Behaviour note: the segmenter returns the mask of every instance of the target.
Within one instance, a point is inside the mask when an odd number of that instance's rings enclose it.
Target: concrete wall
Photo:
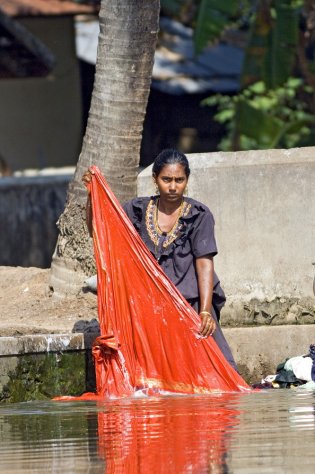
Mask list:
[[[21,23],[40,39],[49,47],[56,57],[56,64],[49,77],[38,77],[6,79],[0,78],[0,95],[1,99],[0,116],[0,153],[6,161],[12,171],[30,168],[44,168],[50,166],[57,166],[74,165],[77,161],[81,147],[82,137],[82,115],[80,79],[78,63],[75,52],[73,17],[35,17],[22,19]]]
[[[189,184],[189,195],[207,204],[214,214],[216,221],[216,231],[219,253],[215,260],[216,268],[227,296],[227,303],[222,312],[222,326],[258,325],[314,324],[315,320],[315,302],[313,291],[315,252],[315,148],[298,149],[202,154],[189,156],[192,172]],[[71,175],[25,178],[1,178],[0,183],[0,215],[2,232],[0,242],[0,265],[49,267],[57,236],[56,222],[64,207],[67,188]],[[140,173],[138,183],[138,195],[154,194],[151,175],[151,166]]]
[[[239,370],[241,374],[248,383],[257,383],[263,378],[270,374],[275,374],[277,366],[288,358],[308,354],[310,345],[314,343],[315,339],[315,325],[287,325],[285,326],[276,326],[228,328],[223,329],[226,338],[230,346]]]
[[[315,322],[315,303],[313,289],[315,250],[315,147],[298,149],[253,151],[225,153],[221,152],[188,155],[192,172],[189,182],[188,195],[207,204],[214,214],[216,222],[216,235],[219,253],[215,260],[215,266],[227,295],[228,302],[223,312],[223,324],[237,325],[246,324],[266,324],[311,323]],[[151,166],[140,173],[138,180],[138,196],[154,193],[151,175]]]
[[[0,337],[0,403],[7,402],[19,402],[31,400],[39,400],[50,399],[55,396],[66,395],[78,395],[87,391],[95,391],[95,372],[91,352],[92,343],[98,334],[52,334],[48,335],[32,335],[17,337]]]
[[[47,398],[58,395],[78,395],[85,391],[95,391],[95,371],[91,353],[91,349],[93,342],[99,333],[69,333],[65,334],[48,334],[28,335],[0,338],[0,402],[5,401],[17,402],[22,401]],[[224,333],[230,345],[239,369],[240,373],[248,383],[256,383],[269,374],[275,374],[277,366],[287,358],[307,354],[310,346],[315,340],[315,326],[304,325],[300,326],[245,328],[224,328]],[[60,363],[62,356],[67,358]]]
[[[57,230],[56,223],[64,208],[68,185],[72,175],[55,176],[43,176],[18,178],[12,177],[0,179],[0,216],[1,228],[0,251],[0,265],[49,268],[57,237]]]

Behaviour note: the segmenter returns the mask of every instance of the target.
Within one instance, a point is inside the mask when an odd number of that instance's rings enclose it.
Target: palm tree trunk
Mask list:
[[[124,201],[136,196],[136,181],[143,126],[150,86],[158,28],[160,4],[159,0],[102,0],[99,17],[100,31],[94,86],[89,117],[81,154],[77,166],[74,178],[69,187],[66,207],[58,222],[59,235],[51,267],[51,286],[57,295],[63,295],[76,292],[83,285],[84,275],[90,275],[94,270],[94,261],[91,240],[88,236],[85,221],[85,213],[86,191],[81,182],[82,173],[92,164],[97,165],[102,171],[119,200]]]

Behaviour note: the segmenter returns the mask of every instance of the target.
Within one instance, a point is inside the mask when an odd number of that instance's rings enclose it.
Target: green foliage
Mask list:
[[[314,109],[315,62],[307,56],[303,49],[307,46],[304,33],[301,29],[303,22],[307,24],[308,14],[312,20],[312,5],[306,0],[195,0],[195,5],[199,5],[195,23],[194,41],[196,54],[199,54],[206,45],[218,40],[226,29],[240,27],[248,31],[248,39],[241,77],[241,92],[234,97],[219,95],[210,98],[202,103],[209,105],[216,105],[218,109],[215,119],[226,126],[227,136],[221,141],[220,148],[225,150],[238,149],[261,149],[279,147],[291,148],[290,147],[313,143],[315,126],[313,116],[309,111]],[[162,5],[167,3],[175,15],[182,12],[185,4],[194,4],[193,0],[162,0]],[[309,85],[304,85],[303,76]],[[302,70],[298,69],[302,63]]]
[[[227,134],[218,147],[222,150],[229,151],[236,148],[241,149],[262,149],[282,147],[289,148],[299,145],[311,132],[311,125],[314,125],[314,117],[307,112],[305,102],[299,98],[300,94],[307,94],[311,92],[310,88],[305,87],[302,80],[291,77],[280,87],[273,89],[267,89],[265,83],[260,81],[245,89],[239,94],[233,97],[218,94],[202,101],[204,105],[217,106],[218,110],[215,119],[226,126]]]
[[[225,29],[236,23],[240,16],[244,15],[244,9],[246,10],[251,2],[249,0],[241,2],[238,0],[201,0],[198,12],[196,23],[194,38],[195,51],[198,55],[207,44],[211,43],[219,39],[220,36]]]
[[[248,22],[250,26],[241,79],[241,92],[234,97],[217,95],[206,100],[202,104],[218,106],[215,119],[226,127],[227,135],[220,143],[220,150],[250,149],[262,149],[280,147],[288,148],[310,143],[314,136],[315,126],[313,116],[309,111],[314,107],[314,96],[315,72],[314,61],[309,60],[303,50],[306,46],[305,37],[301,32],[301,13],[303,9],[304,21],[310,13],[308,2],[301,0],[254,0],[246,2],[247,10],[243,15],[248,15],[248,7],[252,6],[251,14]],[[231,0],[227,2],[204,0],[200,6],[196,32],[196,48],[199,52],[206,43],[215,39],[239,16],[238,3]],[[299,64],[303,64],[304,70],[298,71]],[[309,85],[304,84],[302,77],[306,79]]]
[[[161,0],[161,7],[165,13],[165,14],[172,15],[179,15],[182,9],[186,2],[186,0]]]
[[[252,25],[250,37],[245,57],[241,84],[246,87],[248,85],[258,81],[262,79],[269,88],[274,88],[284,83],[291,74],[295,59],[299,33],[299,19],[300,3],[295,0],[274,0],[271,4],[265,0],[261,0],[258,5]]]

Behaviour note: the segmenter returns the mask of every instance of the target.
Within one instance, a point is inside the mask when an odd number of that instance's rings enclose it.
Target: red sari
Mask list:
[[[93,352],[95,360],[97,387],[97,394],[84,394],[84,399],[130,396],[139,390],[151,394],[167,392],[193,394],[204,394],[220,391],[248,391],[249,387],[239,374],[228,363],[212,337],[204,338],[199,336],[200,317],[187,302],[164,273],[139,236],[98,169],[95,165],[90,186],[93,214],[93,236],[98,278],[98,311],[101,335],[94,343]]]

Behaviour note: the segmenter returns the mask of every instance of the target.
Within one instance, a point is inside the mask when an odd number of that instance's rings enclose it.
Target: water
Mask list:
[[[31,402],[0,406],[0,473],[127,473],[131,474],[142,473],[209,473],[213,474],[238,473],[315,473],[315,392],[298,389],[283,389],[247,394],[226,394],[207,396],[175,396],[152,398],[113,400],[102,403],[86,402]]]

